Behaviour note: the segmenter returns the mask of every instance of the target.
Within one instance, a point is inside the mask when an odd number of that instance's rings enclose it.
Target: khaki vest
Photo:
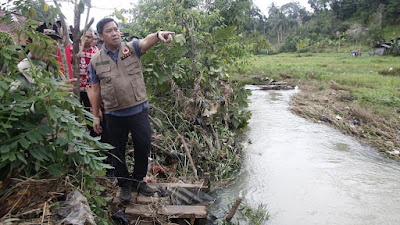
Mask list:
[[[133,48],[132,42],[122,42],[119,51],[117,62],[116,64],[110,56],[105,53],[105,51],[101,50],[92,57],[92,65],[96,71],[98,77],[100,81],[101,93],[101,97],[106,111],[114,111],[128,108],[142,103],[147,100],[146,90],[142,70],[141,62]]]

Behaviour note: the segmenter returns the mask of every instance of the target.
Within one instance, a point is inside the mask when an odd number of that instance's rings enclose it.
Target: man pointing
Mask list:
[[[92,57],[89,70],[92,86],[92,93],[91,100],[93,110],[94,120],[93,127],[96,133],[101,133],[100,119],[101,115],[100,104],[104,104],[105,112],[106,128],[109,132],[111,144],[116,148],[111,152],[115,155],[112,160],[112,164],[115,168],[115,175],[118,179],[118,184],[120,187],[120,200],[126,202],[131,201],[131,191],[138,191],[145,195],[153,195],[154,191],[142,180],[146,176],[148,165],[148,159],[151,143],[151,130],[148,115],[148,104],[140,57],[149,49],[160,41],[167,43],[171,43],[174,32],[164,31],[158,31],[157,33],[149,34],[146,38],[127,42],[122,42],[118,25],[112,18],[105,18],[97,23],[97,30],[101,39],[104,43],[102,49]],[[125,156],[126,145],[129,131],[131,132],[134,146],[134,153],[135,163],[133,173],[131,177],[126,165]]]

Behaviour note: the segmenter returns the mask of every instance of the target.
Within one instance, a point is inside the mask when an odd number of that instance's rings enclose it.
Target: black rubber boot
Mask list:
[[[132,191],[137,191],[137,192],[142,194],[146,196],[150,196],[154,195],[155,191],[155,190],[149,187],[146,182],[143,181],[133,180],[132,185]]]
[[[122,186],[124,187],[120,187],[120,200],[121,202],[125,202],[126,203],[131,201],[132,200],[131,187],[132,186]]]

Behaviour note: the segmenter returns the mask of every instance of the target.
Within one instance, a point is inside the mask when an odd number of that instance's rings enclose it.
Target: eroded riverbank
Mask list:
[[[291,101],[291,110],[295,113],[303,117],[320,123],[324,123],[337,128],[346,134],[354,136],[373,147],[381,154],[394,160],[399,161],[400,159],[398,150],[400,150],[400,137],[398,133],[400,125],[400,121],[397,119],[397,112],[393,110],[378,113],[369,108],[361,106],[356,100],[351,97],[349,87],[340,85],[332,81],[325,88],[321,88],[322,84],[311,81],[308,83],[300,83],[299,85],[301,90],[298,94],[294,95]]]
[[[397,203],[400,199],[397,193],[400,191],[400,167],[398,163],[377,154],[375,150],[351,137],[323,123],[317,123],[300,117],[291,112],[289,104],[291,97],[299,91],[269,91],[253,90],[249,107],[253,115],[249,123],[248,139],[252,142],[245,149],[243,167],[236,184],[217,193],[220,197],[213,208],[217,213],[224,213],[223,208],[229,203],[229,198],[235,198],[241,191],[244,196],[245,202],[256,208],[261,204],[265,205],[271,217],[267,224],[387,224],[396,224],[400,223],[400,217],[397,213],[400,209]]]

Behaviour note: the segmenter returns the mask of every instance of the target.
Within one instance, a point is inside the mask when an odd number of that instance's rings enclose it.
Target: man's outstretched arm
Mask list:
[[[172,40],[172,35],[176,33],[175,32],[165,31],[158,31],[157,33],[153,33],[148,35],[143,39],[139,42],[139,47],[142,53],[146,53],[147,51],[148,50],[160,41],[167,43],[170,43]]]

